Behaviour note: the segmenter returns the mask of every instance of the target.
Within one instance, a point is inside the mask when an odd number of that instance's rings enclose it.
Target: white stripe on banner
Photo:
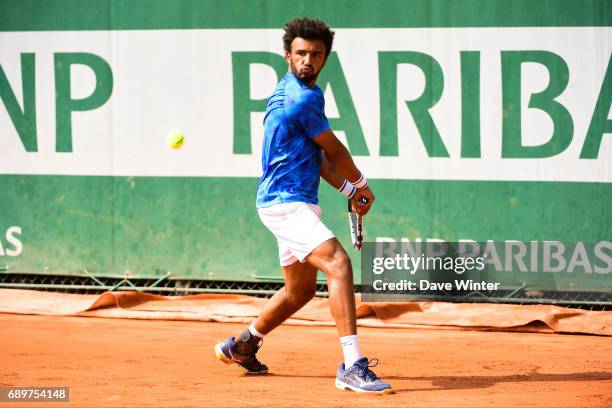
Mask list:
[[[612,49],[612,28],[460,28],[434,29],[337,29],[335,47],[370,156],[357,156],[357,163],[369,178],[612,182],[612,134],[603,135],[597,159],[579,158],[602,84]],[[27,152],[4,105],[0,106],[0,174],[126,175],[135,176],[259,176],[263,113],[251,113],[252,154],[233,154],[234,113],[232,51],[261,51],[282,54],[281,29],[234,30],[95,31],[91,32],[0,32],[0,63],[21,108],[23,104],[21,53],[35,53],[36,136],[37,151]],[[542,50],[559,55],[569,68],[569,84],[556,100],[570,113],[574,129],[569,147],[549,158],[502,158],[502,76],[501,51]],[[433,57],[441,66],[444,81],[442,95],[429,112],[450,157],[430,157],[405,102],[420,98],[425,85],[425,75],[416,65],[404,64],[397,69],[397,156],[380,156],[380,79],[379,58],[380,51],[417,51]],[[113,91],[109,100],[98,108],[71,112],[72,152],[56,152],[56,78],[55,53],[93,53],[107,62],[113,72]],[[480,51],[480,124],[481,152],[479,158],[462,158],[461,109],[473,109],[462,105],[460,51]],[[546,90],[552,74],[541,64],[531,62],[521,65],[521,106],[511,107],[522,111],[522,145],[529,146],[544,145],[553,135],[554,122],[545,111],[528,107],[530,95]],[[250,98],[267,98],[277,81],[273,68],[262,64],[251,65]],[[85,65],[71,65],[71,99],[87,99],[97,85],[92,69]],[[342,109],[332,86],[325,90],[328,116],[333,119]],[[166,134],[174,128],[185,132],[184,147],[173,150],[166,145]],[[344,132],[337,133],[346,142]]]

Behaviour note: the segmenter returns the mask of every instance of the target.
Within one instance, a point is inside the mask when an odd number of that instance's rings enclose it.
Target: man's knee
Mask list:
[[[352,267],[351,260],[342,246],[337,239],[333,238],[325,242],[315,249],[307,258],[308,262],[315,267],[323,271],[330,278],[336,280],[352,280]]]
[[[353,278],[352,269],[352,265],[351,260],[342,247],[339,247],[339,250],[335,251],[330,261],[330,273],[332,278],[340,280],[351,280],[351,282]]]

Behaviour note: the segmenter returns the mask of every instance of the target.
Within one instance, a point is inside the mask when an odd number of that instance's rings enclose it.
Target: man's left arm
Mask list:
[[[311,104],[304,104],[304,112],[298,117],[308,137],[320,147],[323,153],[321,176],[329,183],[351,199],[351,205],[358,214],[363,215],[367,214],[375,199],[363,175],[356,166],[348,150],[337,138],[332,131],[324,114],[322,105],[317,105],[318,100],[313,100]]]
[[[374,197],[369,188],[367,187],[363,190],[356,190],[351,183],[338,173],[336,165],[327,156],[324,150],[321,151],[322,159],[320,171],[320,176],[329,184],[351,199],[353,209],[362,215],[366,214],[373,203]],[[368,203],[364,204],[360,200],[363,195],[368,199]]]
[[[335,167],[327,158],[325,152],[322,152],[322,161],[321,165],[320,176],[328,183],[336,189],[340,189],[345,179],[337,173]]]

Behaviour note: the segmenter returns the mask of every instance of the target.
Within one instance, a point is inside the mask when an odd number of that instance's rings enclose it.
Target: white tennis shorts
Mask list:
[[[288,266],[298,261],[303,262],[306,257],[321,244],[335,236],[323,223],[320,218],[321,208],[317,205],[300,202],[293,202],[289,203],[282,203],[258,209],[259,216],[263,223],[273,234],[278,240],[280,266]]]

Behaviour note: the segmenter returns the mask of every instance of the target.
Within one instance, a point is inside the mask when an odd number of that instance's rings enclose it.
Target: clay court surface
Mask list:
[[[390,382],[396,391],[395,395],[360,395],[335,389],[333,382],[341,354],[334,327],[282,326],[266,338],[259,357],[270,367],[272,374],[265,376],[243,376],[235,366],[226,366],[214,359],[213,345],[217,340],[239,333],[244,324],[201,322],[144,320],[84,317],[67,317],[0,314],[0,383],[4,386],[69,386],[71,406],[100,406],[305,407],[331,406],[346,407],[450,407],[515,407],[607,407],[612,406],[612,340],[605,336],[432,329],[393,329],[359,328],[362,348],[368,357],[377,357],[381,362],[375,371]],[[64,404],[46,403],[37,406],[56,406]],[[32,406],[21,402],[18,407]]]

